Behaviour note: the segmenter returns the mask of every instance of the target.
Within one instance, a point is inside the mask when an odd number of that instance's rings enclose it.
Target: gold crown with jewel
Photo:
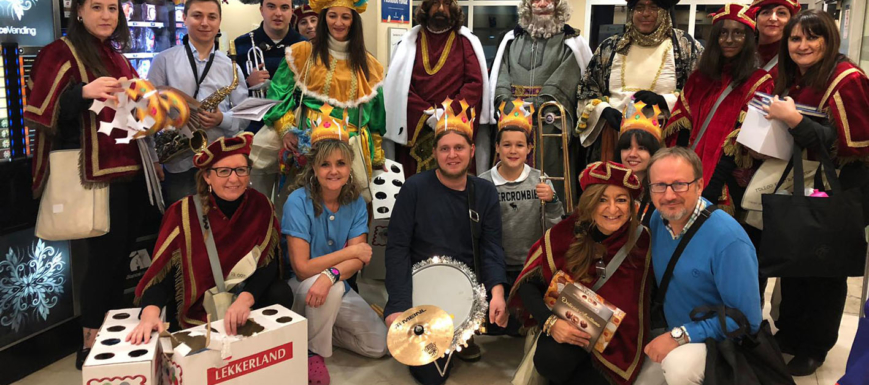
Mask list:
[[[647,105],[640,100],[635,102],[628,102],[623,112],[623,117],[620,130],[620,135],[631,130],[642,130],[648,132],[654,136],[658,141],[662,141],[662,128],[659,121],[662,112],[659,106],[655,104],[652,105],[653,111],[652,116],[648,116],[642,111]]]
[[[442,104],[444,110],[444,114],[437,123],[435,131],[436,135],[448,130],[458,131],[466,134],[468,137],[473,138],[473,123],[475,119],[475,110],[463,99],[458,101],[461,107],[460,111],[457,114],[452,108],[453,100],[448,97]],[[468,111],[470,114],[470,119],[468,116]]]
[[[343,120],[336,119],[330,115],[335,108],[325,103],[320,108],[320,117],[311,122],[312,131],[311,140],[312,145],[320,141],[329,139],[338,140],[345,142],[349,142],[349,136],[347,128],[349,124],[346,108],[344,109],[343,116]]]
[[[529,133],[532,133],[532,121],[534,110],[533,105],[529,106],[529,109],[525,109],[524,104],[524,100],[518,97],[512,101],[513,107],[512,111],[505,114],[504,109],[506,105],[507,101],[502,102],[499,107],[500,117],[499,115],[498,129],[500,130],[506,127],[519,127]]]

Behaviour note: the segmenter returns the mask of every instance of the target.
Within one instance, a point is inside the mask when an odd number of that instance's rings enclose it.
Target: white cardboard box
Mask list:
[[[793,148],[793,139],[785,123],[776,119],[769,120],[765,118],[765,113],[759,110],[753,106],[749,106],[738,136],[736,141],[761,154],[784,160],[790,160]]]
[[[373,213],[374,219],[386,219],[390,218],[394,204],[401,187],[405,181],[403,166],[399,163],[385,158],[384,168],[373,171],[371,184]]]
[[[96,341],[82,368],[82,385],[159,385],[159,380],[161,347],[158,343],[159,339],[157,333],[153,332],[148,344],[133,345],[125,341],[127,335],[138,325],[140,308],[113,310],[109,312],[97,336]]]
[[[187,345],[181,344],[172,349],[173,354],[164,356],[163,385],[217,385],[268,384],[307,385],[308,381],[307,373],[308,351],[307,319],[279,305],[268,307],[252,311],[249,318],[265,329],[248,337],[226,336],[222,320],[211,324],[210,342],[208,348],[192,353]],[[206,324],[174,333],[173,337],[185,332],[191,336],[206,336]],[[169,337],[163,337],[161,342],[165,348],[172,346]]]

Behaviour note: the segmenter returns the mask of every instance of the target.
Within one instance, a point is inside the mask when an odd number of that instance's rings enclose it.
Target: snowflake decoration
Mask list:
[[[17,253],[10,247],[5,259],[0,262],[0,310],[0,326],[11,327],[14,332],[18,332],[29,320],[40,318],[45,321],[53,307],[58,303],[60,295],[64,293],[64,284],[65,280],[63,270],[65,263],[60,252],[53,247],[47,245],[40,238],[35,245],[28,250],[21,250]]]
[[[33,5],[37,0],[0,0],[0,7],[2,7],[3,14],[11,16],[17,18],[20,22],[25,12],[31,9]]]
[[[124,90],[115,94],[117,101],[111,100],[103,101],[99,100],[95,100],[89,110],[93,112],[97,115],[105,108],[109,108],[115,110],[114,119],[110,122],[100,121],[98,132],[109,136],[115,128],[126,132],[126,137],[115,139],[117,144],[127,144],[131,142],[136,134],[147,130],[156,123],[152,117],[147,117],[141,121],[136,118],[135,113],[137,109],[148,109],[148,98],[157,93],[157,91],[152,91],[144,95],[138,102],[133,100],[127,95]],[[126,91],[134,81],[128,80],[122,80],[121,85]]]

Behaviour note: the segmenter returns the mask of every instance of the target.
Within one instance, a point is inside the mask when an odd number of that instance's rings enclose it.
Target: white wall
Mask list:
[[[228,42],[233,40],[237,37],[250,31],[257,28],[262,20],[258,4],[249,5],[243,4],[237,1],[232,1],[228,4],[222,4],[221,36],[220,43],[221,49],[225,51],[228,49]]]

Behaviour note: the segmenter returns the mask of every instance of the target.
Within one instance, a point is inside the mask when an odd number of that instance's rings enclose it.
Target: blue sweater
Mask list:
[[[694,308],[701,306],[715,306],[723,304],[727,307],[739,309],[749,320],[753,333],[758,330],[762,317],[758,279],[758,266],[756,252],[743,228],[727,213],[717,209],[702,226],[690,241],[676,265],[664,301],[664,310],[669,328],[685,326],[692,343],[703,343],[707,338],[726,339],[717,318],[693,322],[689,315]],[[655,277],[659,284],[671,258],[682,237],[674,240],[665,226],[659,212],[655,211],[651,219],[652,254]],[[728,329],[732,331],[736,328],[735,322],[728,318]]]
[[[394,205],[388,228],[387,248],[385,253],[386,271],[386,285],[388,301],[384,311],[385,315],[404,311],[412,307],[412,282],[411,277],[412,265],[435,256],[449,256],[474,269],[474,262],[470,222],[468,211],[468,191],[455,191],[443,185],[437,177],[434,169],[411,176],[402,187]],[[493,183],[470,175],[475,184],[476,211],[480,214],[481,228],[479,245],[481,265],[477,280],[489,290],[496,285],[506,284],[505,258],[501,243],[501,214],[497,191]]]

